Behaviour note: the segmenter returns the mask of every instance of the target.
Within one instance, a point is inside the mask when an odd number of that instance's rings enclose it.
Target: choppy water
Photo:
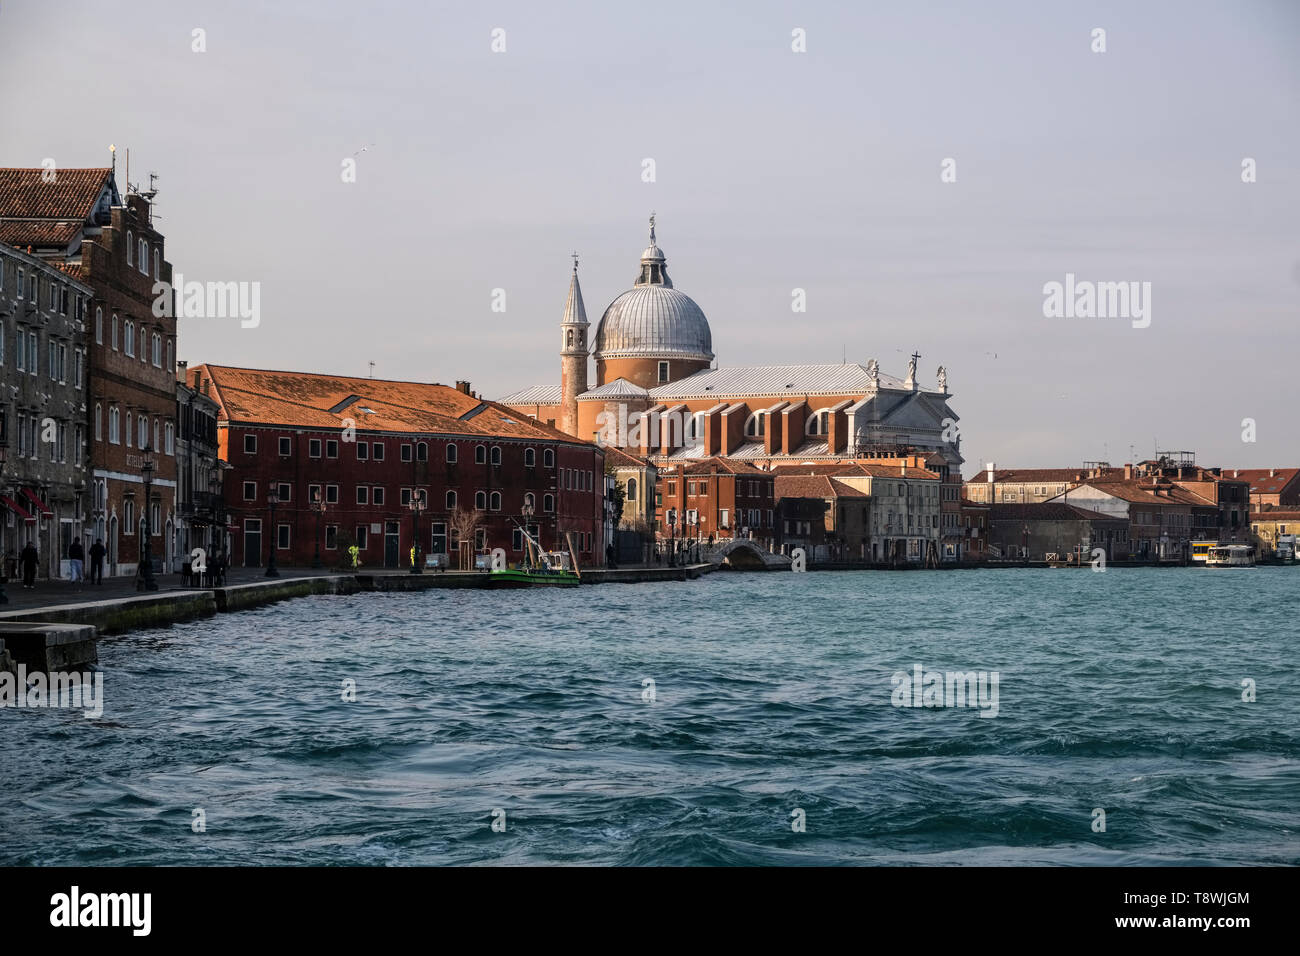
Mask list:
[[[313,598],[102,642],[107,708],[98,722],[73,711],[0,710],[0,864],[848,863],[1059,864],[1294,863],[1300,861],[1299,570],[1248,570],[971,571],[713,575],[695,582],[530,592],[453,591]],[[999,671],[999,715],[988,720],[972,709],[901,709],[891,705],[892,673],[925,668]],[[1106,832],[1092,832],[1094,807],[1107,810]],[[792,809],[805,810],[807,832],[792,832]],[[192,833],[193,809],[204,809],[207,832]],[[342,701],[343,680],[356,680],[357,702]],[[1258,700],[1241,701],[1245,678],[1256,681]],[[506,833],[490,829],[497,808],[506,810]],[[655,702],[643,700],[643,679],[655,681]]]

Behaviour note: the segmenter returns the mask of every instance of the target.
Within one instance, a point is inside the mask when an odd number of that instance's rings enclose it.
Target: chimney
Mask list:
[[[987,462],[987,482],[992,483],[994,480],[995,462]]]
[[[1133,467],[1132,463],[1126,463],[1124,466],[1124,476],[1125,480],[1131,480],[1133,477]]]
[[[1233,475],[1234,479],[1239,477],[1239,469],[1234,469]]]
[[[472,395],[470,388],[471,383],[469,381],[457,380],[455,384],[455,387],[457,391],[467,396]]]
[[[176,362],[176,380],[182,384],[187,384],[187,370],[188,364],[187,360],[178,360]]]
[[[1275,477],[1275,468],[1270,468],[1269,471],[1269,477],[1271,478]]]

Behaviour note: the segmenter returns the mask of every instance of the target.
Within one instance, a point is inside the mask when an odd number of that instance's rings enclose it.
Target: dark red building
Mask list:
[[[362,567],[409,568],[416,516],[410,507],[413,495],[428,505],[418,517],[420,549],[430,559],[456,567],[501,547],[512,564],[525,556],[521,526],[526,521],[545,548],[563,548],[570,535],[581,567],[603,565],[603,451],[501,405],[476,398],[465,381],[456,386],[202,365],[190,369],[200,389],[220,403],[218,427],[222,459],[230,465],[225,481],[230,565],[264,566],[273,542],[279,565],[312,565],[318,548],[325,566],[346,565],[349,547],[357,546]],[[324,505],[319,517],[311,502],[318,499]],[[278,499],[272,521],[271,493]]]

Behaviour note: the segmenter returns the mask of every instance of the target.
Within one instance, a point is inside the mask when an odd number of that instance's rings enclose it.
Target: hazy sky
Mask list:
[[[1196,450],[1202,464],[1300,465],[1300,2],[1218,3],[573,3],[100,2],[4,0],[0,8],[0,165],[106,166],[110,142],[131,152],[131,181],[159,172],[159,213],[170,260],[188,279],[262,282],[261,326],[242,330],[237,320],[181,320],[181,359],[353,374],[449,382],[464,377],[488,397],[559,379],[558,328],[575,248],[590,321],[634,281],[651,209],[675,284],[705,309],[721,365],[880,360],[884,371],[902,377],[909,352],[920,350],[923,384],[946,365],[969,474],[989,459],[1003,466],[1063,466],[1161,449]],[[1151,282],[1151,326],[1137,330],[1127,318],[1044,318],[1044,282],[1078,279]],[[341,181],[342,161],[361,149],[355,184]],[[791,312],[791,289],[806,289],[807,313]],[[957,182],[940,182],[941,162],[955,158]],[[1258,182],[1242,183],[1243,158],[1255,159]],[[490,311],[494,288],[506,289],[506,313]],[[1246,417],[1257,420],[1257,443],[1240,440]],[[505,29],[506,53],[492,53],[492,29]],[[791,51],[793,29],[806,30],[806,54]],[[206,30],[206,53],[192,52],[194,28]],[[656,182],[641,181],[644,158],[656,160]],[[1096,27],[1106,29],[1106,53],[1091,51]]]

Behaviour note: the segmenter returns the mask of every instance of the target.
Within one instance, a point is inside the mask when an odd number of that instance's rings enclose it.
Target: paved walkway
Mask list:
[[[15,610],[141,596],[148,592],[136,592],[134,574],[116,577],[104,577],[102,585],[93,585],[88,582],[80,585],[61,579],[38,579],[31,590],[23,588],[21,578],[11,579],[5,584],[5,592],[9,599],[8,605],[0,605],[0,610]],[[234,568],[227,571],[226,585],[245,584],[266,581],[264,568]],[[182,587],[180,574],[164,574],[156,577],[160,593],[191,589]],[[281,578],[321,576],[342,572],[304,568],[285,568],[280,569]]]

